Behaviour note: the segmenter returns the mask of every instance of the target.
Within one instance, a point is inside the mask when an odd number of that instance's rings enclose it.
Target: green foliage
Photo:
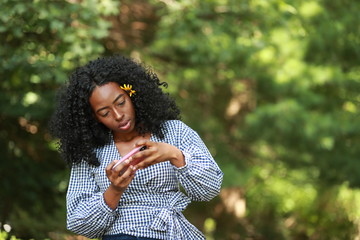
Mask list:
[[[1,63],[0,74],[1,78],[0,87],[1,91],[0,120],[0,155],[2,156],[0,164],[0,180],[1,184],[0,197],[0,223],[9,223],[14,229],[14,233],[21,238],[45,238],[48,231],[65,230],[64,197],[68,178],[67,169],[54,150],[53,143],[47,131],[47,123],[53,108],[54,93],[59,84],[66,81],[68,72],[78,65],[96,57],[104,51],[101,41],[108,33],[108,28],[112,25],[102,17],[117,13],[117,2],[88,0],[79,3],[67,1],[18,1],[6,0],[1,3],[0,16],[0,53]]]
[[[17,236],[44,238],[47,231],[61,231],[64,226],[64,194],[67,186],[68,172],[55,151],[54,143],[47,132],[47,122],[53,107],[54,91],[74,67],[100,55],[124,51],[154,67],[161,79],[169,83],[169,92],[175,97],[183,112],[183,120],[199,132],[225,173],[223,187],[227,189],[241,189],[246,206],[246,212],[240,217],[229,210],[224,195],[207,204],[196,203],[185,212],[194,224],[203,229],[209,239],[347,239],[354,239],[358,232],[360,208],[359,204],[360,172],[360,126],[358,122],[360,93],[360,26],[354,23],[360,22],[360,2],[348,0],[301,0],[237,1],[233,0],[121,1],[120,14],[113,18],[106,17],[117,13],[117,1],[86,0],[82,1],[16,1],[4,0],[0,12],[0,55],[1,59],[0,80],[0,139],[2,160],[0,164],[0,223],[11,222]],[[49,226],[33,223],[30,218],[35,215]],[[121,19],[120,24],[108,31],[111,25],[109,18],[113,23]],[[54,216],[53,223],[48,216]]]
[[[145,54],[152,55],[153,64],[166,79],[177,86],[169,90],[176,94],[186,119],[202,135],[225,173],[224,187],[242,186],[247,194],[248,209],[247,218],[259,234],[257,237],[266,236],[270,239],[350,239],[355,236],[357,221],[348,219],[349,211],[345,203],[337,200],[338,190],[344,184],[353,189],[360,188],[360,164],[358,160],[360,145],[360,128],[357,122],[359,97],[360,28],[353,22],[359,22],[360,4],[353,1],[259,1],[185,1],[167,2],[167,11],[162,18],[156,40]],[[300,173],[307,182],[305,188],[291,177],[293,172]],[[270,172],[271,180],[261,178],[257,173]],[[306,199],[296,197],[305,195],[308,190],[313,194]],[[294,225],[285,225],[286,218],[294,220]],[[286,191],[286,195],[275,190],[281,186]],[[325,199],[335,204],[321,204]],[[224,235],[219,228],[219,240]],[[300,203],[301,207],[289,208]]]
[[[189,120],[201,129],[204,135],[208,136],[213,143],[218,137],[220,145],[229,144],[240,141],[244,148],[253,148],[251,154],[256,155],[257,144],[268,144],[274,153],[273,157],[287,163],[290,167],[299,168],[315,166],[321,171],[318,180],[333,184],[340,184],[345,181],[349,181],[351,186],[359,187],[359,167],[350,167],[359,153],[357,149],[359,128],[356,124],[359,82],[357,64],[360,57],[358,44],[358,27],[354,28],[348,16],[338,13],[347,10],[349,6],[341,6],[334,8],[318,1],[307,2],[299,1],[253,1],[240,4],[230,1],[179,1],[175,4],[168,4],[169,14],[164,16],[157,40],[150,50],[154,56],[181,65],[175,71],[164,62],[156,65],[169,79],[177,82],[177,88],[173,92],[180,92],[179,99],[187,116],[193,116]],[[334,32],[331,39],[327,38],[331,24],[340,25],[343,32]],[[332,54],[332,61],[317,62],[309,57],[320,57]],[[330,44],[334,51],[313,48],[316,41],[323,45]],[[219,158],[231,159],[229,147],[223,146],[229,154],[219,154]],[[353,47],[350,52],[356,56],[349,56],[345,62],[342,57],[346,53],[349,46]],[[327,167],[329,163],[338,171],[335,175]],[[206,118],[198,118],[198,108]],[[352,4],[352,12],[360,7],[356,4]],[[331,45],[335,39],[341,44]],[[221,132],[225,135],[219,138]]]
[[[8,233],[4,231],[0,231],[0,240],[8,240],[6,239],[15,240],[19,240],[21,239],[14,237],[16,236],[9,236],[9,235]]]

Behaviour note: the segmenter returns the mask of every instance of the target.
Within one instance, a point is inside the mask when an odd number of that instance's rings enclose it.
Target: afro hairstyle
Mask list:
[[[59,91],[57,97],[57,104],[50,122],[50,129],[52,136],[58,139],[58,147],[63,159],[70,165],[86,161],[91,165],[96,166],[101,165],[95,154],[95,149],[110,143],[111,139],[110,130],[96,120],[92,111],[89,99],[96,86],[101,86],[113,81],[121,86],[125,84],[130,84],[136,92],[131,98],[135,109],[135,127],[140,134],[150,133],[155,135],[160,138],[164,137],[162,125],[166,120],[171,120],[180,119],[180,111],[175,102],[168,94],[163,92],[161,87],[167,87],[167,82],[160,82],[157,76],[151,68],[139,63],[132,59],[116,55],[118,56],[105,57],[99,58],[90,62],[84,66],[77,68],[70,76],[68,81]]]

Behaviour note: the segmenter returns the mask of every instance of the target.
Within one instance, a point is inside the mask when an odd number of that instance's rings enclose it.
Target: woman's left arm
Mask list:
[[[208,201],[219,194],[223,177],[223,173],[220,169],[202,140],[198,134],[184,123],[178,120],[173,121],[169,121],[166,129],[167,135],[167,140],[163,142],[155,142],[147,140],[139,140],[136,145],[137,147],[145,145],[147,149],[134,155],[129,161],[136,160],[140,162],[135,167],[138,169],[142,169],[154,164],[166,161],[170,162],[174,168],[176,177],[191,199],[197,201]]]
[[[198,201],[208,201],[218,195],[220,191],[223,178],[223,173],[217,164],[206,146],[198,134],[182,122],[183,126],[181,133],[178,133],[181,135],[180,146],[177,147],[182,151],[185,161],[185,165],[181,167],[174,166],[177,178],[189,197],[193,200]]]

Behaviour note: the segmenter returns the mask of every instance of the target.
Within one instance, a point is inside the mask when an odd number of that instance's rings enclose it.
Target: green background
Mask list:
[[[30,1],[0,0],[0,184],[0,238],[43,239],[82,239],[65,230],[65,195],[68,182],[69,171],[56,150],[56,140],[49,135],[48,122],[54,107],[55,92],[74,68],[100,56],[120,54],[138,59],[151,66],[161,79],[169,84],[168,92],[174,97],[182,110],[183,120],[200,134],[225,174],[221,195],[210,202],[192,204],[184,214],[211,239],[227,240],[248,239],[256,240],[307,239],[315,240],[358,239],[360,235],[360,126],[359,121],[360,81],[360,2],[351,0],[165,0],[161,1],[149,0],[120,1],[112,0],[36,0]]]

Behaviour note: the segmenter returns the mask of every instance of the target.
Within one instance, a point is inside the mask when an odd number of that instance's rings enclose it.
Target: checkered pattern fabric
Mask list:
[[[197,133],[181,121],[173,120],[164,122],[165,138],[160,139],[152,135],[150,141],[166,142],[175,146],[181,150],[185,157],[186,165],[180,168],[176,168],[168,162],[162,162],[136,172],[135,177],[122,196],[117,209],[113,210],[106,205],[103,195],[110,183],[105,174],[105,167],[115,159],[121,159],[114,142],[95,151],[101,163],[100,167],[94,167],[84,162],[77,164],[72,167],[67,196],[67,221],[68,229],[78,234],[91,238],[100,238],[104,235],[110,235],[122,233],[142,237],[161,239],[178,239],[195,240],[204,239],[203,235],[197,228],[187,221],[182,212],[191,201],[207,201],[218,195],[222,182],[223,174]],[[180,192],[180,184],[185,191]]]

